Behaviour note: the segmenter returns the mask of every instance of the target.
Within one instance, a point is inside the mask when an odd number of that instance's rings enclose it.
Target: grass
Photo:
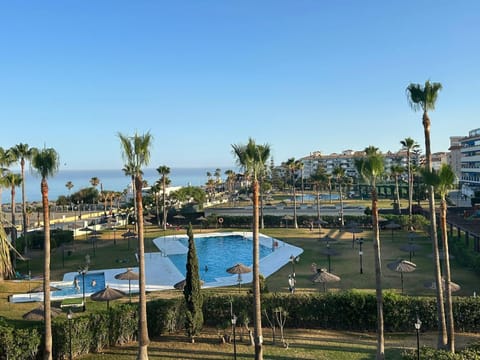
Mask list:
[[[320,285],[311,283],[312,263],[328,268],[327,256],[321,253],[326,244],[317,240],[327,235],[338,240],[330,245],[341,254],[331,257],[332,272],[342,277],[340,282],[328,285],[328,291],[340,291],[353,288],[371,292],[374,287],[374,276],[372,234],[369,230],[354,236],[364,238],[363,275],[359,271],[358,243],[352,248],[352,234],[336,229],[323,229],[319,235],[318,230],[273,228],[262,230],[263,234],[280,239],[305,249],[298,263],[294,263],[297,281],[297,292],[322,292]],[[270,331],[265,329],[265,359],[374,359],[376,340],[374,334],[294,329],[286,329],[286,335],[289,345],[288,349],[272,344]],[[91,261],[90,270],[135,266],[135,240],[131,240],[129,249],[128,242],[120,236],[126,230],[118,230],[114,233],[110,231],[104,232],[96,244],[95,252],[90,241],[82,235],[74,241],[74,250],[69,257],[59,249],[52,251],[52,280],[61,280],[65,272],[76,271],[85,261],[85,256],[89,254]],[[151,342],[149,353],[151,358],[174,359],[223,359],[233,357],[233,344],[219,344],[219,337],[217,329],[206,329],[194,344],[189,344],[183,334],[168,335]],[[427,236],[420,236],[414,241],[422,247],[411,260],[417,264],[417,270],[404,275],[405,294],[415,296],[434,296],[434,292],[425,288],[423,283],[433,280],[432,246]],[[382,247],[383,285],[385,290],[400,292],[400,274],[387,269],[386,264],[401,259],[408,259],[409,254],[400,250],[401,246],[408,243],[408,234],[404,231],[381,230]],[[41,278],[30,281],[0,281],[0,315],[9,319],[18,326],[28,326],[33,323],[22,320],[22,314],[36,307],[38,303],[15,304],[7,302],[7,295],[17,293],[26,293],[29,289],[41,284]],[[452,259],[452,280],[463,286],[454,296],[471,296],[478,288],[478,276],[470,270],[461,267]],[[394,360],[401,359],[402,348],[415,348],[415,334],[386,334],[386,358]],[[125,346],[107,349],[101,354],[86,355],[81,359],[131,359],[136,355],[137,344],[129,344]],[[270,291],[288,292],[288,276],[293,270],[290,262],[266,280]],[[152,242],[155,237],[176,233],[172,229],[165,233],[155,227],[147,227],[145,235],[147,252],[157,251]],[[30,268],[34,277],[42,274],[42,252],[31,252]],[[253,359],[253,348],[244,341],[239,341],[237,349],[238,359]],[[149,299],[181,296],[180,292],[172,290],[147,294]],[[457,344],[460,349],[464,344],[478,339],[478,335],[466,334],[457,334]],[[422,343],[435,347],[437,333],[421,334]],[[87,311],[106,308],[106,304],[87,300]],[[218,292],[238,294],[238,287],[214,289]],[[19,263],[18,269],[25,274],[27,263]],[[194,231],[233,231],[219,229],[201,230]],[[126,263],[118,263],[118,259],[127,259]],[[247,291],[247,286],[241,291]]]

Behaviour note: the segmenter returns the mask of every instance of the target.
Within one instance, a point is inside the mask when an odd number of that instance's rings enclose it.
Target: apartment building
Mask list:
[[[480,190],[480,128],[470,130],[468,135],[460,140],[461,152],[461,171],[460,184],[463,194],[469,196],[473,196],[475,190]]]

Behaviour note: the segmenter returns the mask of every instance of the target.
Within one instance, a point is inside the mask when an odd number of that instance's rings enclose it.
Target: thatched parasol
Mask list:
[[[411,262],[412,257],[415,253],[417,251],[422,248],[421,247],[421,246],[416,244],[410,243],[406,245],[405,245],[399,248],[403,251],[409,252],[409,259]]]
[[[115,279],[122,280],[128,280],[129,282],[129,291],[130,303],[131,301],[131,281],[134,280],[139,280],[139,274],[131,270],[133,269],[129,268],[128,267],[127,271],[114,275]]]
[[[338,276],[333,274],[326,271],[326,269],[321,269],[313,276],[312,281],[315,283],[323,283],[324,292],[326,292],[326,283],[334,282],[338,282],[342,279]]]
[[[107,285],[105,289],[98,291],[91,295],[90,298],[95,301],[106,301],[107,303],[107,310],[109,307],[109,301],[110,301],[122,298],[126,295],[124,292],[117,289],[111,288]]]
[[[239,288],[240,290],[242,279],[241,274],[246,273],[248,273],[252,271],[252,269],[241,263],[238,263],[233,266],[227,269],[226,271],[231,274],[238,274],[238,280]]]
[[[28,292],[30,293],[39,293],[44,291],[43,285],[40,285],[33,288]],[[59,291],[60,289],[54,286],[50,285],[50,291]]]
[[[404,287],[403,272],[412,272],[416,270],[416,264],[406,260],[398,260],[398,261],[391,263],[387,264],[387,266],[390,270],[398,272],[402,273],[401,274],[401,289],[403,295]]]
[[[288,228],[288,220],[293,220],[293,217],[290,215],[287,214],[283,216],[282,219],[283,220],[285,220],[285,227]]]
[[[23,315],[23,319],[37,321],[43,321],[44,319],[44,307],[45,306],[41,305],[40,306],[28,312]],[[51,307],[51,317],[55,317],[61,314],[63,310],[53,307]]]
[[[432,282],[428,282],[424,283],[424,287],[428,289],[435,290],[436,290],[436,281],[430,281]],[[460,285],[457,284],[451,281],[450,284],[450,288],[451,292],[455,292],[460,290],[461,289]],[[444,291],[446,287],[445,284],[445,280],[446,279],[442,278],[442,287]]]
[[[351,233],[352,233],[352,248],[356,247],[355,246],[355,234],[364,232],[363,231],[363,230],[358,227],[356,223],[351,223],[347,228],[346,226],[345,231]]]
[[[324,237],[322,237],[318,239],[318,241],[327,243],[328,245],[331,242],[336,242],[337,240],[337,239],[330,237],[328,234]]]
[[[186,279],[184,279],[180,281],[173,285],[174,288],[178,290],[183,290],[186,284]],[[204,282],[203,280],[200,280],[200,286],[203,286]]]
[[[391,230],[391,234],[392,240],[393,242],[393,238],[394,230],[396,230],[401,229],[401,225],[396,223],[392,221],[383,226],[384,230],[385,229]]]
[[[331,270],[331,256],[336,256],[340,254],[337,250],[334,249],[329,247],[329,244],[327,244],[327,247],[321,250],[321,253],[326,255],[327,256],[328,266],[328,272],[332,271]]]

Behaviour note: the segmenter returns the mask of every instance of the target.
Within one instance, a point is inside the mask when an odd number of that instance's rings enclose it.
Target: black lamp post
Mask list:
[[[231,319],[231,321],[233,329],[233,335],[234,353],[234,358],[235,360],[237,359],[236,352],[236,325],[237,319],[236,315],[233,315]]]
[[[301,257],[297,256],[292,255],[291,254],[290,259],[292,266],[292,275],[294,279],[295,277],[295,262],[299,262],[300,258]]]
[[[72,326],[73,314],[71,310],[68,311],[67,316],[69,324],[69,359],[72,360]]]
[[[360,274],[363,274],[363,254],[362,245],[364,240],[361,238],[357,239],[357,240],[359,244],[359,252],[360,270]]]
[[[86,311],[86,307],[85,288],[85,276],[88,270],[88,267],[86,266],[84,267],[79,269],[78,272],[82,277],[82,281],[83,299],[83,306],[82,311],[84,312]]]
[[[420,360],[420,349],[419,334],[422,323],[418,316],[418,314],[416,320],[416,321],[414,325],[415,326],[417,343],[417,360]]]

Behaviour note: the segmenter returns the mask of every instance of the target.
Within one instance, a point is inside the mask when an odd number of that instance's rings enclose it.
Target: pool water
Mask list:
[[[231,235],[227,236],[199,237],[194,239],[199,263],[199,270],[200,278],[206,282],[213,282],[217,278],[233,276],[225,271],[226,269],[233,266],[238,263],[251,267],[253,263],[253,241],[247,239],[240,235]],[[169,255],[168,257],[182,274],[186,275],[186,268],[187,254],[180,254],[178,255]],[[260,259],[272,253],[272,249],[265,246],[260,245]],[[179,241],[188,248],[188,239],[180,239]]]
[[[67,286],[55,286],[61,290],[52,292],[52,296],[57,297],[67,297],[80,294],[83,294],[83,284],[85,284],[85,294],[90,294],[105,289],[105,277],[104,272],[92,272],[90,273],[86,272],[84,282],[82,275],[76,275],[73,282]],[[77,285],[76,287],[75,282]]]
[[[339,194],[333,193],[332,192],[331,196],[328,194],[320,194],[320,201],[322,201],[339,200]],[[317,195],[311,194],[304,194],[303,199],[304,197],[304,201],[317,201]],[[300,195],[296,195],[296,201],[298,202],[302,200],[302,196]]]

